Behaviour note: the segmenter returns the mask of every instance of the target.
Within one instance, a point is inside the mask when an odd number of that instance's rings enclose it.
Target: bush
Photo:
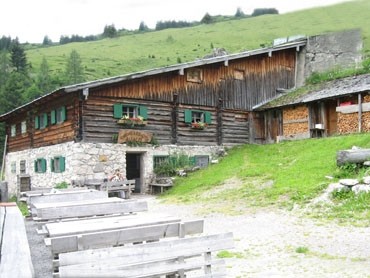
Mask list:
[[[64,189],[68,188],[68,183],[64,181],[60,183],[59,183],[54,186],[55,189]]]

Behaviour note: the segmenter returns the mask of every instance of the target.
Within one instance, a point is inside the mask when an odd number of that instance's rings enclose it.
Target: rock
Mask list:
[[[363,179],[363,183],[368,184],[370,184],[370,176],[365,176]]]
[[[362,164],[365,166],[370,166],[370,161],[366,161]]]
[[[344,185],[340,183],[333,183],[329,184],[329,185],[326,191],[328,193],[330,193],[336,191],[349,191],[349,190],[348,186]]]
[[[218,164],[219,162],[219,160],[217,159],[213,159],[215,160],[211,160],[211,164]]]
[[[360,183],[359,182],[357,179],[342,179],[338,181],[340,182],[339,183],[346,186],[351,187]]]
[[[363,193],[369,193],[370,191],[370,185],[366,184],[358,184],[352,187],[352,191],[356,194]]]

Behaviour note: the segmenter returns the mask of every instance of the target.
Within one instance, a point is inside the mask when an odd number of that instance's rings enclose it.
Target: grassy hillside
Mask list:
[[[307,35],[314,35],[329,32],[355,28],[362,28],[364,40],[364,54],[370,57],[370,18],[368,14],[370,7],[370,0],[357,0],[336,5],[311,9],[282,15],[269,15],[238,20],[233,20],[207,25],[202,25],[190,28],[176,29],[167,29],[162,31],[128,35],[113,39],[108,39],[92,42],[74,43],[58,46],[31,49],[26,52],[29,61],[36,72],[39,68],[43,57],[47,59],[52,74],[57,74],[65,69],[65,63],[73,48],[80,54],[84,66],[87,79],[91,80],[170,65],[194,60],[212,52],[212,47],[223,48],[232,53],[259,48],[261,44],[270,44],[275,38],[284,37],[300,34]]]
[[[329,183],[335,182],[339,179],[353,177],[362,178],[367,169],[363,168],[356,172],[350,167],[336,167],[336,152],[357,146],[370,149],[370,134],[358,134],[354,135],[295,141],[269,145],[247,145],[231,149],[228,154],[219,164],[211,165],[206,169],[196,172],[185,178],[178,178],[173,189],[163,197],[170,201],[181,202],[204,202],[207,212],[219,212],[238,213],[245,208],[279,206],[277,207],[291,208],[295,206],[305,207],[316,197],[320,195]],[[333,199],[334,205],[328,205],[312,207],[304,213],[311,212],[317,216],[345,220],[357,220],[370,223],[370,193],[356,196],[351,192],[347,194],[339,194]]]

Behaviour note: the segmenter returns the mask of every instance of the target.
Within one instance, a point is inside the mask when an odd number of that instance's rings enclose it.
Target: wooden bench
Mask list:
[[[163,193],[165,188],[170,188],[174,185],[172,184],[167,184],[155,183],[151,183],[149,184],[150,190],[150,194],[154,194],[155,193],[155,189],[156,187],[160,188],[160,192],[161,194]]]
[[[158,277],[162,275],[177,275],[177,277],[226,277],[225,269],[223,260],[215,258],[211,253],[222,250],[234,248],[233,236],[232,233],[184,238],[141,244],[91,250],[80,251],[60,254],[59,259],[59,273],[54,274],[54,277],[149,277]]]
[[[57,191],[53,193],[45,193],[38,195],[32,195],[27,198],[27,202],[29,206],[32,215],[36,214],[35,204],[48,203],[55,203],[64,202],[77,201],[88,200],[108,198],[108,193],[103,191],[92,190],[88,189],[84,190],[80,189],[81,190],[67,191]]]
[[[146,211],[149,209],[146,201],[132,200],[126,200],[114,197],[110,198],[76,201],[52,203],[38,203],[34,204],[36,215],[32,218],[36,221],[54,221],[69,218],[82,218],[102,215],[123,214]]]
[[[169,218],[167,219],[155,219],[150,222],[148,221],[140,223],[127,223],[123,222],[109,227],[97,227],[90,232],[77,232],[74,234],[68,234],[61,236],[46,238],[45,241],[46,245],[50,247],[53,255],[68,252],[105,247],[111,247],[131,243],[147,241],[156,241],[164,238],[177,237],[202,233],[204,228],[204,221],[202,220],[181,221],[178,219]]]
[[[25,277],[34,277],[34,271],[31,259],[31,256],[23,217],[15,203],[0,203],[0,253],[1,257],[0,264],[0,275],[2,278]]]
[[[131,195],[132,191],[134,191],[136,182],[133,178],[133,180],[113,181],[107,181],[102,183],[99,189],[99,190],[106,191],[109,193],[114,193],[118,192],[120,195],[120,197],[122,197],[126,199],[129,199]]]
[[[105,179],[83,179],[81,180],[72,180],[72,184],[73,186],[82,187],[86,187],[90,189],[94,189],[103,191],[107,191],[110,196],[109,192],[110,193],[115,193],[117,192],[122,194],[120,195],[129,200],[131,193],[135,188],[136,181],[134,179],[130,180],[114,181],[108,181]]]

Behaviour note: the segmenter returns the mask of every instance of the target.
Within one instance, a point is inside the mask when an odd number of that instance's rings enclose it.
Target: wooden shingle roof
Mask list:
[[[316,85],[313,89],[309,90],[304,88],[300,89],[284,91],[281,95],[269,101],[253,107],[254,110],[258,111],[300,104],[305,104],[311,102],[343,96],[360,93],[366,92],[370,92],[370,74],[363,74],[334,80],[330,81],[320,84]]]

